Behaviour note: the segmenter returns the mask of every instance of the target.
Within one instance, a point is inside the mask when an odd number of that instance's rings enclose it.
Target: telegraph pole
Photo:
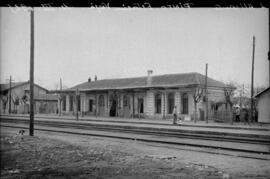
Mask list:
[[[10,74],[9,85],[9,114],[11,114],[11,84],[12,78]]]
[[[30,11],[31,22],[30,27],[31,27],[30,38],[31,38],[30,41],[30,118],[29,131],[29,135],[32,136],[34,135],[34,9],[33,7]]]
[[[78,103],[79,91],[77,87],[75,95],[75,99],[76,103],[75,102],[76,110],[76,120],[78,121],[79,120],[78,109]]]
[[[269,87],[270,85],[270,50],[268,53],[269,68]]]
[[[252,123],[254,120],[253,115],[254,107],[253,92],[254,94],[253,90],[254,74],[254,62],[255,46],[255,36],[253,36],[253,47],[252,62],[252,67],[251,82],[251,104],[250,119]]]
[[[61,95],[62,89],[62,80],[60,77],[60,99],[59,110],[59,114],[61,117],[62,109],[62,99],[63,101],[62,97],[62,93]]]
[[[208,123],[208,88],[207,90],[208,86],[207,82],[208,74],[208,63],[206,63],[206,67],[205,72],[206,73],[205,76],[205,95],[206,109],[206,123]]]

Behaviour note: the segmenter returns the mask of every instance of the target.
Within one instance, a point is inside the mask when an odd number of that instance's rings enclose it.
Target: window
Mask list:
[[[69,111],[73,111],[73,102],[74,98],[71,94],[69,97],[70,101],[69,99]]]
[[[89,101],[89,112],[93,112],[93,100],[91,98]]]
[[[62,96],[62,107],[63,111],[66,111],[66,96]]]
[[[183,110],[183,114],[188,114],[188,97],[187,93],[184,93],[182,96],[182,102]]]
[[[171,114],[172,114],[175,104],[174,95],[174,93],[169,93],[168,98],[168,113]]]
[[[105,96],[101,95],[99,97],[99,102],[98,100],[99,106],[105,106],[104,97]]]
[[[156,94],[155,97],[155,112],[159,114],[161,113],[161,95],[160,94]]]
[[[124,95],[123,100],[123,105],[124,107],[128,107],[130,102],[129,97],[126,95]]]

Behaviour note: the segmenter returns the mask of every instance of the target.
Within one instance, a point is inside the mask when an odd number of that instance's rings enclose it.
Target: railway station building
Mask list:
[[[177,108],[178,114],[188,120],[194,116],[195,107],[194,96],[196,90],[201,89],[205,95],[205,76],[201,74],[196,73],[169,74],[153,76],[152,71],[148,71],[146,76],[141,77],[129,78],[110,79],[94,80],[88,79],[88,81],[58,92],[61,97],[58,99],[58,106],[61,110],[61,114],[66,115],[74,115],[77,109],[80,115],[132,118],[160,118],[164,119],[173,117],[172,113],[175,105]],[[216,104],[224,104],[225,98],[224,92],[225,84],[221,82],[208,77],[207,82],[208,100],[204,100],[204,96],[197,104],[197,110],[198,119],[204,119],[206,108],[206,101],[208,101],[208,110],[217,110]]]

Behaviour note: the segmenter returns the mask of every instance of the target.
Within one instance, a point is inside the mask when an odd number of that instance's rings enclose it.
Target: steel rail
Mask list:
[[[222,135],[222,132],[220,135],[208,133],[208,134],[195,133],[192,131],[193,132],[179,130],[177,131],[169,131],[171,130],[164,131],[157,129],[142,128],[138,128],[123,126],[102,125],[96,124],[84,124],[76,123],[78,124],[72,123],[62,123],[54,121],[55,122],[49,121],[35,121],[35,124],[46,126],[58,127],[65,128],[82,129],[87,130],[93,130],[106,131],[117,132],[130,133],[148,135],[154,135],[168,137],[174,137],[192,139],[199,139],[217,141],[235,142],[240,143],[257,144],[270,145],[270,138],[258,138],[257,136],[253,137],[248,137],[230,136]],[[25,120],[18,120],[11,119],[7,120],[4,120],[4,121],[16,123],[26,123],[29,121]]]
[[[189,124],[181,124],[182,127],[189,127],[206,128],[225,129],[232,129],[237,130],[235,129],[243,130],[247,130],[266,131],[270,131],[270,128],[255,128],[251,127],[247,128],[248,127],[234,126],[229,126],[205,125],[194,125],[196,126]],[[96,117],[91,118],[93,119],[80,119],[80,121],[102,122],[118,123],[133,124],[144,124],[148,125],[148,124],[157,126],[158,125],[167,126],[171,126],[172,124],[165,123],[160,123],[141,121],[125,121],[121,120],[121,121],[114,120],[100,119],[96,119]],[[27,119],[30,117],[23,115],[10,115],[0,114],[0,119],[6,118],[6,119],[14,117],[15,118],[22,118]],[[51,120],[56,119],[56,120],[60,119],[64,119],[63,117],[55,116],[51,117],[49,117]],[[40,119],[48,119],[48,117],[44,116],[35,116],[35,118]],[[66,120],[74,121],[73,120],[75,119],[70,118],[66,118]]]

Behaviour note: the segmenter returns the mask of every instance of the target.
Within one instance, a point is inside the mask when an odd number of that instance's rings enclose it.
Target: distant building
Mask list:
[[[259,93],[255,96],[257,99],[258,116],[258,122],[265,123],[270,123],[270,87],[267,88]]]
[[[175,104],[180,115],[189,119],[194,116],[194,102],[193,95],[196,88],[205,89],[205,76],[198,73],[170,74],[156,76],[152,76],[152,71],[148,71],[148,76],[132,78],[109,79],[97,80],[93,81],[89,80],[86,82],[65,90],[59,91],[62,95],[61,108],[63,114],[74,114],[77,107],[80,115],[99,116],[114,116],[130,118],[133,117],[158,118],[171,118],[174,106]],[[225,84],[211,78],[208,78],[208,95],[209,100],[208,111],[217,110],[217,103],[224,102],[225,100],[224,92]],[[199,119],[204,119],[205,111],[205,101],[202,99],[197,106]],[[77,88],[79,92],[78,98],[75,96]],[[76,106],[76,97],[78,100],[78,106]]]
[[[1,114],[10,112],[9,111],[9,95],[11,91],[11,113],[25,114],[29,113],[30,87],[30,83],[28,80],[27,82],[23,82],[11,83],[11,88],[10,90],[10,85],[9,83],[5,84],[0,84],[0,97],[1,101],[0,102]],[[34,84],[34,103],[35,101],[34,109],[35,113],[56,113],[57,111],[57,102],[58,98],[57,95],[47,94],[48,90],[36,84]]]

